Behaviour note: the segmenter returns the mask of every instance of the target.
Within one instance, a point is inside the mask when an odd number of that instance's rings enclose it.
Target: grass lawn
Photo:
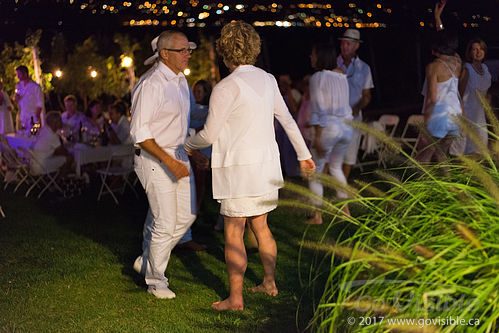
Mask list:
[[[0,223],[0,331],[13,332],[223,332],[294,332],[304,330],[312,314],[312,304],[320,298],[322,290],[310,288],[300,282],[298,270],[307,281],[309,265],[317,259],[310,253],[304,253],[299,263],[299,245],[306,227],[303,223],[304,213],[288,207],[280,207],[269,216],[269,223],[277,241],[278,253],[276,276],[279,292],[277,297],[245,292],[245,311],[240,313],[219,313],[210,308],[211,302],[228,297],[228,281],[225,269],[223,234],[212,231],[218,205],[207,199],[193,229],[194,239],[209,245],[209,251],[201,253],[174,252],[166,272],[171,288],[178,296],[173,300],[160,300],[147,293],[143,278],[133,271],[132,263],[141,250],[142,227],[147,207],[145,196],[137,199],[131,195],[125,195],[118,206],[108,197],[96,203],[96,189],[89,189],[84,195],[65,201],[58,200],[50,193],[40,200],[11,193],[11,189],[0,192],[0,202],[7,216]],[[245,288],[260,283],[263,272],[257,252],[248,253],[248,267],[245,280]],[[311,238],[319,237],[325,230],[325,225],[313,227],[306,237]]]

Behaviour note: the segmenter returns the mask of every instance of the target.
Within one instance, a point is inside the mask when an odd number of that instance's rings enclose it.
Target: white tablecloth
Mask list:
[[[114,152],[121,152],[125,149],[132,149],[132,145],[113,145],[94,147],[84,144],[77,143],[74,147],[68,149],[74,156],[76,164],[76,168],[75,172],[79,178],[81,175],[81,167],[86,164],[98,162],[104,162],[108,160]],[[22,134],[12,133],[6,135],[9,144],[13,149],[24,148],[33,148],[36,139],[32,136],[27,136]]]
[[[74,156],[76,164],[76,172],[77,176],[81,176],[81,166],[87,164],[91,163],[108,161],[108,160],[114,152],[124,151],[122,149],[132,149],[132,145],[113,145],[94,147],[83,144],[77,144],[72,148],[70,150]]]
[[[35,143],[35,137],[31,136],[28,136],[24,134],[12,133],[10,133],[5,135],[10,146],[12,148],[17,150],[19,148],[28,148],[28,149],[33,147]]]

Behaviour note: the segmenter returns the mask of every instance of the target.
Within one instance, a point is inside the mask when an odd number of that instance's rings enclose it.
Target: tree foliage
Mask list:
[[[213,60],[210,58],[210,54],[212,46],[209,40],[202,34],[200,37],[200,42],[197,48],[193,53],[189,61],[190,75],[186,77],[190,86],[197,81],[202,79],[206,80],[210,82],[213,81],[211,73],[212,68],[213,64]]]
[[[23,65],[28,68],[30,75],[34,75],[33,58],[32,48],[38,48],[38,44],[42,33],[40,29],[32,33],[28,32],[24,46],[16,42],[12,45],[5,43],[0,55],[0,75],[3,79],[4,87],[5,91],[12,97],[14,95],[16,86],[18,81],[15,69],[17,66]],[[41,84],[43,92],[47,92],[53,89],[51,82],[52,78],[52,73],[42,73],[41,78]]]
[[[62,68],[64,74],[61,78],[54,81],[54,85],[58,93],[63,94],[75,94],[83,98],[85,107],[88,99],[96,98],[102,94],[107,94],[121,96],[127,92],[127,87],[125,83],[126,77],[126,72],[122,69],[113,56],[105,57],[99,53],[98,47],[94,37],[89,37],[80,45],[76,46],[73,53],[69,54],[66,64]],[[97,75],[94,79],[90,75],[93,70],[97,71]]]

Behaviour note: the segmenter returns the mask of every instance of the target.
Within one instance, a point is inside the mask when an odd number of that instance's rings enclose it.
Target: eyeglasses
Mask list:
[[[192,54],[193,50],[194,49],[187,48],[177,49],[173,49],[165,48],[165,50],[179,53],[183,55]]]

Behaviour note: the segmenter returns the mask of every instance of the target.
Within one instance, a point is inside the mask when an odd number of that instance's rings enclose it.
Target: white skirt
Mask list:
[[[277,207],[278,195],[278,190],[277,190],[261,196],[251,197],[235,198],[221,199],[217,201],[221,203],[220,214],[224,216],[233,217],[245,217],[258,216],[269,212],[273,210]]]

